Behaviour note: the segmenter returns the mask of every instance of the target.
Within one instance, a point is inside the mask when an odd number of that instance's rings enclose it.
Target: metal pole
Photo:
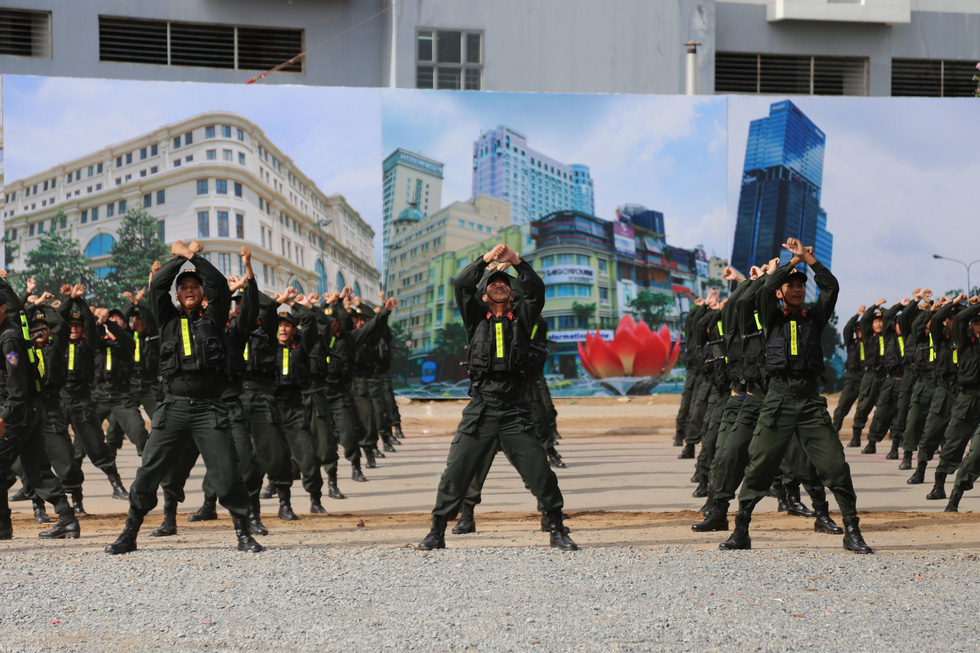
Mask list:
[[[697,82],[698,74],[697,51],[698,42],[690,41],[683,44],[687,46],[686,57],[686,78],[685,95],[695,95],[699,91]]]

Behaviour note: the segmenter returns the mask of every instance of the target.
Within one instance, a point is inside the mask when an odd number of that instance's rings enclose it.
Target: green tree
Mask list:
[[[572,304],[572,309],[575,314],[578,328],[589,329],[590,327],[590,323],[597,309],[597,303],[585,304],[580,304],[576,301]]]
[[[135,292],[146,285],[149,272],[154,261],[161,260],[168,255],[170,249],[159,239],[157,219],[141,208],[133,208],[128,211],[122,219],[110,252],[112,256],[111,270],[101,284],[99,290],[106,305],[116,305],[124,291]]]
[[[646,323],[649,328],[653,329],[658,328],[663,324],[668,313],[674,305],[674,296],[666,293],[655,293],[648,291],[642,291],[627,304],[634,314]]]
[[[462,322],[449,322],[439,329],[436,335],[433,354],[442,357],[442,364],[443,376],[452,380],[461,380],[465,375],[465,370],[460,364],[464,359],[466,348],[468,344],[468,338]]]
[[[391,358],[390,373],[393,378],[404,377],[407,372],[409,351],[406,342],[409,336],[405,331],[400,322],[389,323],[392,334],[391,347]]]
[[[80,249],[79,242],[60,233],[48,232],[39,238],[37,247],[26,254],[25,267],[22,279],[33,278],[37,281],[37,292],[49,291],[60,297],[59,289],[62,285],[82,283],[91,289],[93,276]]]
[[[5,262],[8,270],[10,265],[16,255],[17,252],[21,247],[8,238],[4,238],[5,256]]]

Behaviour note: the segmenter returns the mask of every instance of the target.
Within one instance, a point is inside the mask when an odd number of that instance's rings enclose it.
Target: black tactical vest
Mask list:
[[[805,310],[799,315],[784,312],[769,333],[766,345],[766,368],[769,376],[779,376],[802,377],[810,375],[820,375],[825,371],[819,330]]]
[[[65,350],[64,361],[64,376],[66,384],[90,386],[94,384],[95,376],[95,352],[85,341],[75,342],[70,340]]]
[[[227,357],[224,339],[224,329],[210,320],[202,311],[197,311],[189,316],[184,314],[166,324],[161,334],[160,372],[165,379],[181,372],[225,372],[227,368]]]
[[[355,347],[349,332],[342,332],[337,335],[324,335],[318,339],[317,344],[310,356],[310,370],[316,376],[332,382],[349,382],[352,368],[352,353]]]
[[[276,347],[276,388],[306,388],[310,380],[310,372],[307,354],[302,348],[295,345],[284,346],[280,345]]]
[[[275,347],[270,336],[259,323],[249,332],[243,356],[247,372],[252,374],[269,375],[274,374],[275,354]]]
[[[47,395],[57,394],[61,389],[64,384],[65,378],[65,374],[64,369],[58,357],[56,348],[49,344],[45,346],[38,346],[34,348],[37,361],[37,366],[41,384],[42,394]]]
[[[969,341],[969,345],[963,349],[957,350],[957,357],[958,361],[957,372],[957,380],[961,388],[968,388],[980,385],[980,342],[975,338],[970,336]]]
[[[511,312],[499,319],[488,314],[487,318],[478,322],[472,339],[468,347],[468,373],[471,380],[478,380],[488,373],[510,373],[524,376],[530,367],[530,340],[520,321]]]

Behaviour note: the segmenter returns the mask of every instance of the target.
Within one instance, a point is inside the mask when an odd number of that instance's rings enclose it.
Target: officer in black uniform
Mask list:
[[[931,299],[932,291],[926,289],[921,296],[920,309],[914,319],[910,330],[908,347],[911,351],[911,365],[914,371],[915,380],[910,399],[903,440],[904,455],[898,469],[903,470],[911,469],[912,458],[919,446],[935,388],[934,374],[935,350],[932,344],[933,340],[929,330],[929,323],[933,312],[939,308]]]
[[[750,549],[751,545],[748,529],[754,507],[766,494],[783,458],[790,439],[796,434],[823,481],[835,494],[845,525],[844,547],[857,553],[873,553],[860,533],[856,504],[856,496],[842,445],[833,426],[826,401],[820,394],[820,381],[824,368],[820,336],[833,312],[839,292],[838,282],[831,272],[814,258],[810,248],[805,248],[798,240],[791,238],[783,245],[793,256],[788,263],[766,278],[764,289],[757,297],[760,319],[767,333],[766,350],[766,367],[770,382],[749,450],[749,461],[739,498],[739,507],[732,536],[720,546],[724,549]],[[805,262],[813,271],[820,293],[817,304],[803,309],[806,275],[794,267]],[[783,308],[778,307],[777,298],[782,300]]]
[[[899,398],[903,381],[904,365],[904,342],[898,322],[903,309],[910,304],[910,300],[906,298],[883,312],[883,330],[878,340],[879,352],[878,362],[884,373],[875,406],[875,413],[868,434],[868,442],[861,454],[876,454],[876,444],[885,438],[897,414]]]
[[[78,538],[80,533],[78,520],[59,480],[52,470],[40,436],[44,429],[44,414],[40,400],[41,383],[38,371],[36,355],[29,343],[29,330],[21,301],[4,278],[0,278],[0,351],[5,359],[0,364],[0,479],[6,478],[15,459],[19,457],[25,474],[32,488],[45,500],[53,505],[59,516],[59,521],[51,530],[38,533],[41,539]],[[0,540],[12,539],[12,525],[7,493],[0,491]]]
[[[119,554],[134,551],[139,530],[145,516],[157,503],[156,493],[162,478],[175,464],[188,439],[192,438],[203,458],[220,501],[232,515],[240,551],[258,552],[264,549],[250,536],[248,495],[237,467],[237,454],[229,433],[228,412],[220,397],[226,382],[227,364],[223,329],[229,312],[230,294],[225,277],[206,259],[194,252],[201,249],[196,242],[188,246],[176,240],[171,250],[175,257],[156,272],[150,285],[149,295],[155,319],[161,330],[161,354],[160,367],[165,386],[165,398],[154,414],[151,433],[144,449],[141,466],[131,487],[130,508],[125,527],[116,541],[106,547],[106,553]],[[173,305],[169,292],[176,277],[178,308]],[[197,270],[179,271],[185,260],[193,264]]]
[[[383,408],[375,380],[379,359],[378,342],[381,337],[381,330],[374,330],[371,336],[358,341],[354,353],[351,390],[360,428],[360,443],[363,450],[367,468],[376,468],[376,459],[386,457],[377,447],[382,428]],[[353,330],[360,330],[374,314],[358,297],[353,297],[348,310],[351,316]]]
[[[445,531],[448,520],[456,517],[476,469],[499,443],[545,511],[550,524],[551,546],[565,550],[577,550],[563,524],[563,501],[557,480],[539,440],[534,435],[527,403],[524,378],[529,350],[529,332],[541,312],[544,302],[544,284],[534,270],[505,244],[499,244],[462,270],[454,281],[456,300],[468,337],[468,371],[470,378],[470,397],[448,455],[446,468],[440,480],[430,532],[419,545],[420,551],[445,548]],[[514,266],[519,275],[516,280],[524,297],[518,307],[512,306],[511,279],[500,267]],[[499,269],[490,274],[482,302],[477,293],[478,283],[490,263]]]
[[[966,432],[971,420],[976,429],[972,432],[972,439],[969,453],[958,470],[945,512],[958,512],[959,504],[964,492],[972,489],[976,480],[980,475],[980,297],[974,296],[969,301],[970,305],[959,313],[953,323],[953,336],[957,346],[958,358],[959,392],[954,410],[954,416],[947,431],[948,437],[955,438],[950,447],[956,446],[955,440],[961,432]],[[943,455],[947,454],[944,443]],[[954,432],[954,419],[956,425]]]
[[[852,440],[848,443],[849,447],[860,447],[862,432],[878,397],[882,383],[885,377],[885,370],[882,362],[884,351],[882,336],[884,328],[883,317],[880,307],[885,303],[886,299],[880,299],[869,309],[864,311],[859,321],[859,327],[864,345],[863,373],[857,406],[852,427]]]
[[[856,314],[849,319],[842,330],[842,338],[846,352],[846,358],[844,366],[843,385],[833,417],[833,426],[839,433],[842,429],[844,420],[858,398],[863,375],[864,343],[858,322],[866,307],[861,306]]]
[[[400,444],[400,440],[405,437],[401,426],[401,418],[393,388],[393,381],[390,368],[393,351],[392,343],[393,339],[393,333],[390,324],[383,330],[379,344],[379,350],[381,357],[381,364],[379,368],[379,374],[382,390],[382,397],[385,403],[387,417],[390,424],[390,429],[393,444]]]
[[[96,418],[99,423],[108,418],[117,425],[119,429],[110,429],[107,443],[113,456],[122,445],[121,435],[125,434],[136,447],[137,454],[141,456],[147,435],[144,419],[132,394],[131,380],[134,374],[135,337],[128,327],[128,321],[120,309],[95,309],[101,337],[96,350],[96,381],[100,398]]]
[[[690,417],[692,403],[698,393],[701,377],[698,363],[700,354],[694,339],[694,319],[700,311],[699,307],[703,305],[703,298],[694,298],[694,307],[689,310],[684,320],[683,326],[684,340],[685,380],[682,392],[681,402],[676,419],[675,428],[674,446],[684,446],[687,425]]]
[[[163,400],[163,390],[159,380],[159,331],[152,317],[152,312],[143,300],[144,290],[140,290],[135,296],[127,291],[124,295],[131,301],[123,307],[122,312],[132,328],[134,340],[133,375],[131,382],[131,393],[135,401],[151,419],[156,407]]]

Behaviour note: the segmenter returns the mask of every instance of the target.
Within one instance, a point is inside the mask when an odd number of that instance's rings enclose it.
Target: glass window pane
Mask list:
[[[439,31],[437,41],[437,62],[442,63],[462,63],[462,33],[458,31]]]
[[[438,68],[437,89],[457,90],[461,90],[461,69],[452,69]]]
[[[465,90],[482,90],[482,70],[478,69],[465,69]]]
[[[479,34],[470,33],[466,35],[466,62],[469,63],[477,64],[481,63],[481,47],[482,35]]]
[[[423,89],[430,89],[434,88],[433,83],[433,68],[425,66],[417,66],[417,81],[416,88]]]
[[[419,32],[417,45],[418,45],[417,57],[419,61],[433,61],[433,36],[432,32],[426,31],[422,32]]]

